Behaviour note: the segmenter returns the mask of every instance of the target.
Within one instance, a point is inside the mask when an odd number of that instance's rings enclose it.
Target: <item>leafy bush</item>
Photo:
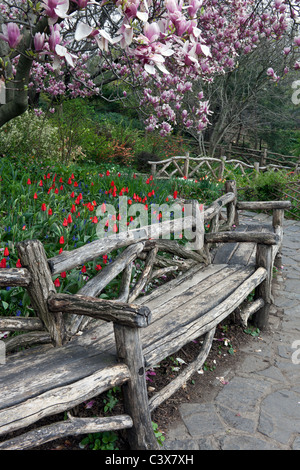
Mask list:
[[[59,155],[59,136],[57,127],[53,126],[45,114],[38,116],[32,111],[26,111],[24,114],[9,122],[0,129],[0,154],[11,156],[17,155],[19,156],[23,154],[29,156],[36,157],[40,160],[56,160]]]

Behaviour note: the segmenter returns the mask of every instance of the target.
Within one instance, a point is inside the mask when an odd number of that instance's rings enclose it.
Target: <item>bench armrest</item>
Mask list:
[[[236,205],[238,210],[262,210],[285,209],[289,209],[291,206],[291,202],[289,201],[238,201]]]
[[[279,237],[277,234],[270,232],[234,232],[229,231],[227,232],[220,232],[206,233],[204,236],[205,243],[223,243],[230,242],[234,243],[239,242],[244,242],[261,244],[272,245],[276,245],[279,241]]]
[[[61,293],[53,293],[49,295],[47,302],[50,312],[61,312],[80,315],[85,315],[93,318],[116,323],[134,328],[142,328],[149,325],[151,318],[151,312],[148,307],[131,304],[114,300],[109,300],[75,294],[76,295],[72,295]]]

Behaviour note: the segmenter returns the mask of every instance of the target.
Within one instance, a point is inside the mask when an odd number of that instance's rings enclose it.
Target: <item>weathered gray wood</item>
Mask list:
[[[167,235],[180,232],[182,228],[182,218],[149,225],[141,228],[130,230],[101,239],[89,243],[87,251],[86,245],[70,252],[64,251],[60,254],[48,260],[48,262],[52,275],[54,275],[74,268],[105,254],[112,252],[114,250],[132,245],[134,243],[146,241],[150,238],[155,239],[162,238]],[[192,225],[193,223],[192,217],[185,217],[185,225]]]
[[[150,280],[154,262],[157,254],[158,249],[156,245],[152,250],[151,249],[146,259],[144,268],[136,284],[130,293],[128,298],[128,302],[131,303],[137,298],[144,288],[149,280]]]
[[[198,318],[194,319],[185,323],[182,321],[186,319],[188,311],[186,303],[181,309],[176,309],[176,318],[174,313],[167,318],[172,317],[173,321],[168,324],[166,318],[155,321],[146,330],[141,330],[143,343],[145,344],[144,353],[146,367],[152,367],[169,355],[173,354],[186,344],[209,331],[223,320],[239,306],[256,287],[265,279],[267,274],[265,268],[259,268],[249,277],[239,285],[238,289],[235,290],[216,306],[209,310],[204,314],[199,314]],[[177,326],[181,319],[181,327]]]
[[[128,300],[130,288],[130,284],[132,275],[132,270],[133,264],[131,261],[125,268],[123,272],[123,273],[120,286],[119,293],[118,301],[127,302]]]
[[[240,318],[241,325],[246,329],[249,317],[255,313],[264,306],[264,300],[260,298],[259,298],[252,302],[249,302],[245,307],[237,309],[238,310],[238,314]]]
[[[102,291],[118,274],[124,270],[126,266],[136,259],[139,253],[143,250],[144,246],[143,242],[134,244],[126,248],[111,264],[107,265],[94,277],[85,284],[78,292],[79,294],[91,296],[95,297],[99,295]]]
[[[50,294],[48,300],[48,304],[50,312],[64,311],[64,313],[71,313],[79,315],[86,315],[96,319],[115,322],[120,324],[138,328],[146,327],[150,323],[151,315],[150,309],[146,307],[118,301],[114,300],[100,299],[93,297],[85,296],[77,294],[76,295],[72,295],[61,293],[56,294]]]
[[[27,288],[34,310],[45,326],[51,337],[53,344],[60,347],[64,342],[65,338],[65,330],[63,320],[62,313],[58,312],[54,314],[50,313],[48,308],[47,301],[49,294],[56,291],[48,265],[44,248],[42,244],[39,240],[27,240],[18,244],[17,247],[22,266],[26,268],[29,272],[31,277],[31,281]]]
[[[153,279],[157,279],[161,277],[165,276],[176,271],[178,271],[178,266],[169,266],[167,267],[155,270],[152,271],[150,278],[151,280]]]
[[[225,183],[225,192],[228,193],[233,193],[235,196],[234,200],[227,204],[227,222],[229,227],[232,227],[232,225],[238,225],[239,223],[239,219],[238,212],[236,207],[237,201],[237,191],[236,182],[233,180],[227,180]]]
[[[242,210],[264,210],[283,209],[288,209],[292,206],[290,201],[238,201],[237,204],[237,209]]]
[[[94,397],[115,386],[120,385],[129,379],[130,375],[127,365],[122,364],[118,364],[100,370],[82,379],[63,386],[53,383],[52,389],[33,397],[27,399],[26,401],[20,402],[8,408],[0,409],[0,435],[6,434],[13,431],[29,425],[44,417],[57,414],[64,411],[72,408]]]
[[[17,331],[40,331],[44,330],[44,326],[42,322],[39,318],[27,317],[29,318],[21,317],[0,317],[0,330]]]
[[[10,352],[15,350],[19,348],[22,348],[38,344],[47,344],[51,342],[51,338],[50,334],[45,331],[44,332],[38,331],[34,331],[36,332],[25,333],[12,338],[8,338],[4,340],[6,352]]]
[[[219,213],[222,208],[231,202],[234,201],[235,197],[234,193],[227,193],[216,200],[207,208],[204,211],[204,221],[206,222],[211,220],[215,215]]]
[[[208,243],[246,242],[251,243],[258,243],[270,245],[274,245],[278,243],[279,239],[277,235],[273,233],[263,232],[232,232],[207,233],[205,233],[205,241]]]
[[[30,274],[28,270],[24,268],[1,268],[0,271],[0,286],[2,286],[7,287],[5,286],[12,287],[16,286],[27,287],[30,283],[31,279]]]
[[[133,426],[128,430],[128,434],[132,447],[136,450],[154,450],[158,449],[158,444],[154,435],[148,403],[148,398],[146,384],[145,371],[139,329],[129,328],[115,323],[114,330],[116,341],[118,358],[127,365],[130,371],[131,379],[122,386],[124,398],[124,411],[133,419]]]
[[[284,209],[273,209],[273,217],[272,224],[274,228],[275,229],[283,226],[284,214]]]
[[[214,328],[206,334],[199,354],[196,359],[192,362],[174,379],[166,386],[154,395],[149,401],[149,408],[151,412],[163,403],[167,399],[175,393],[178,389],[184,385],[197,370],[201,368],[207,357],[210,351],[214,336],[215,332],[215,328]]]
[[[261,266],[265,268],[267,272],[267,275],[265,280],[257,286],[255,293],[255,299],[262,298],[264,302],[264,306],[253,315],[253,322],[259,329],[263,329],[267,326],[269,317],[269,313],[271,304],[271,290],[272,272],[273,264],[272,247],[267,245],[263,245],[259,244],[257,247],[257,253],[256,258],[257,262],[257,266]]]
[[[5,441],[0,444],[0,450],[24,450],[31,449],[57,439],[69,436],[73,436],[108,431],[114,431],[128,428],[132,426],[132,419],[127,415],[122,415],[110,417],[81,418],[73,417],[68,413],[68,419],[32,430],[22,435]]]
[[[159,239],[154,240],[146,241],[146,249],[148,246],[148,249],[157,245],[158,251],[163,251],[177,256],[186,259],[191,259],[200,263],[204,263],[206,260],[202,254],[200,254],[196,251],[191,250],[186,248],[182,245],[180,245],[177,241],[173,240]]]

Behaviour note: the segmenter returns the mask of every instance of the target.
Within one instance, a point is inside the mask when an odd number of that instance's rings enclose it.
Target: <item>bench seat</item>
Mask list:
[[[98,320],[91,323],[89,328],[81,335],[74,336],[70,342],[61,348],[55,348],[49,345],[36,348],[36,354],[29,350],[8,356],[6,364],[1,367],[0,387],[1,391],[0,416],[0,435],[4,434],[8,425],[15,420],[16,413],[19,418],[16,424],[16,429],[23,419],[23,425],[30,424],[45,416],[51,415],[73,407],[102,393],[106,390],[127,381],[130,375],[126,366],[117,362],[113,329],[113,324]],[[174,353],[184,345],[211,330],[234,310],[264,278],[266,272],[262,267],[256,270],[254,266],[230,265],[223,265],[193,266],[188,271],[137,300],[138,304],[148,306],[152,313],[152,320],[149,326],[141,330],[141,337],[145,364],[146,368],[154,366],[169,355]],[[66,397],[57,403],[57,395]],[[239,293],[237,297],[236,291],[239,286]]]

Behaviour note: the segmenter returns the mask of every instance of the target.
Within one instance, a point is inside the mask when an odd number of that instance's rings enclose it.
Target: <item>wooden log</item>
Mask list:
[[[184,164],[184,177],[187,178],[189,177],[189,153],[187,153],[185,157]]]
[[[235,198],[235,197],[234,193],[226,193],[226,194],[222,196],[213,202],[209,207],[205,209],[204,214],[204,221],[206,222],[210,220],[217,214],[221,211],[222,207],[226,206],[228,203],[232,202]]]
[[[290,201],[239,201],[237,203],[237,209],[242,210],[264,210],[283,209],[288,209],[292,206]]]
[[[251,243],[259,243],[269,245],[275,245],[279,240],[277,235],[273,233],[269,232],[239,232],[235,231],[233,232],[227,231],[229,232],[210,233],[206,233],[204,237],[205,237],[205,242],[210,243],[244,242]]]
[[[284,209],[276,208],[277,209],[273,209],[273,213],[272,224],[274,229],[278,228],[276,227],[281,227],[283,226],[284,216]]]
[[[8,408],[0,409],[0,436],[25,427],[45,417],[57,414],[73,408],[87,400],[99,395],[105,391],[123,383],[130,378],[128,367],[124,364],[117,364],[100,370],[78,381],[61,386],[56,386],[53,383],[53,388],[43,393],[28,399]]]
[[[94,277],[87,282],[78,292],[78,294],[94,297],[98,296],[102,291],[118,274],[124,270],[126,266],[135,260],[144,247],[144,242],[140,242],[132,245],[126,248],[111,264],[107,265]]]
[[[149,253],[145,262],[145,265],[143,270],[136,284],[130,293],[128,298],[128,302],[131,303],[136,299],[145,287],[148,281],[150,280],[154,262],[157,254],[158,248],[156,245]]]
[[[60,254],[48,260],[48,262],[52,275],[74,268],[105,254],[121,248],[126,247],[135,243],[145,241],[151,238],[156,239],[163,238],[171,233],[181,232],[182,228],[182,218],[150,225],[113,235],[106,238],[93,241],[88,246],[88,250],[86,245],[83,246],[70,252],[64,251]],[[185,224],[188,225],[193,223],[192,217],[185,217]]]
[[[133,425],[128,431],[128,439],[131,447],[135,450],[158,450],[158,444],[153,431],[149,408],[144,364],[139,329],[122,326],[118,324],[114,324],[114,330],[118,357],[121,362],[125,362],[130,372],[131,379],[122,386],[124,401],[124,411],[133,419]]]
[[[76,295],[58,293],[56,294],[50,294],[48,300],[48,305],[51,312],[64,311],[64,313],[71,313],[79,315],[86,315],[96,319],[115,322],[130,327],[142,328],[149,325],[151,318],[151,313],[148,307],[143,307],[114,300],[100,299],[76,294]]]
[[[264,303],[263,307],[256,312],[253,316],[253,321],[254,325],[260,329],[264,329],[268,324],[269,314],[271,303],[271,292],[272,270],[273,266],[272,247],[267,245],[258,244],[257,246],[256,265],[265,268],[267,272],[267,275],[264,281],[258,285],[255,291],[255,299],[263,299]]]
[[[30,274],[28,270],[24,268],[1,268],[0,271],[0,286],[9,287],[13,287],[17,286],[26,287],[30,284],[31,279]]]
[[[86,283],[78,292],[79,295],[83,295],[91,297],[95,297],[99,295],[104,288],[121,272],[140,254],[144,246],[143,242],[136,243],[126,248],[117,258],[114,262],[106,266],[101,270],[99,274]],[[70,313],[70,314],[67,320],[67,334],[71,337],[80,330],[83,330],[92,319],[88,318]]]
[[[246,306],[242,308],[238,308],[238,316],[239,316],[242,327],[246,328],[247,326],[248,321],[249,317],[255,313],[264,306],[264,300],[260,298],[258,298],[253,302],[249,302]]]
[[[30,285],[27,286],[27,291],[30,297],[34,309],[37,315],[45,326],[46,330],[49,332],[52,341],[55,346],[61,346],[64,342],[66,337],[62,314],[61,312],[51,313],[48,308],[47,301],[49,294],[56,291],[49,268],[44,248],[42,244],[39,240],[27,240],[18,244],[17,247],[22,266],[26,268],[29,272],[31,277]]]
[[[191,259],[200,263],[204,263],[205,261],[204,257],[195,251],[187,249],[182,245],[180,245],[177,241],[173,240],[167,240],[159,239],[157,240],[153,240],[146,242],[146,248],[149,247],[157,246],[159,251],[164,251],[185,259]]]
[[[21,317],[0,317],[0,330],[17,331],[44,331],[44,326],[42,322],[39,318],[27,317],[29,318]]]
[[[156,267],[161,268],[165,268],[174,266],[178,267],[178,270],[182,271],[186,271],[190,269],[191,267],[197,263],[197,261],[191,259],[185,260],[178,259],[172,258],[168,258],[158,255],[157,256],[154,265]]]
[[[121,281],[119,293],[118,301],[125,302],[129,301],[128,300],[129,295],[131,278],[132,274],[132,269],[133,263],[131,262],[124,269]]]
[[[153,279],[157,279],[161,277],[165,276],[176,271],[178,271],[178,266],[173,265],[175,266],[170,266],[152,271],[150,278],[151,280]]]
[[[186,383],[195,372],[201,368],[209,353],[211,348],[216,328],[211,329],[205,336],[204,341],[199,354],[195,360],[191,363],[174,379],[170,383],[157,393],[149,400],[149,404],[150,412],[152,412],[160,405],[177,391],[181,387]]]
[[[31,332],[22,334],[15,337],[5,339],[4,342],[6,351],[9,352],[17,350],[17,349],[39,344],[47,344],[51,343],[51,337],[49,333],[44,331],[44,332],[37,331],[35,332]]]
[[[110,417],[81,418],[73,417],[68,413],[68,419],[38,428],[16,437],[0,443],[0,450],[24,450],[31,449],[51,441],[65,437],[70,436],[82,435],[107,431],[115,431],[132,427],[132,419],[127,415],[122,415]]]
[[[230,228],[233,224],[238,225],[239,225],[239,220],[238,213],[236,205],[237,205],[237,191],[236,182],[233,180],[229,180],[225,182],[225,192],[228,193],[232,193],[236,196],[235,197],[227,206],[227,222]]]

